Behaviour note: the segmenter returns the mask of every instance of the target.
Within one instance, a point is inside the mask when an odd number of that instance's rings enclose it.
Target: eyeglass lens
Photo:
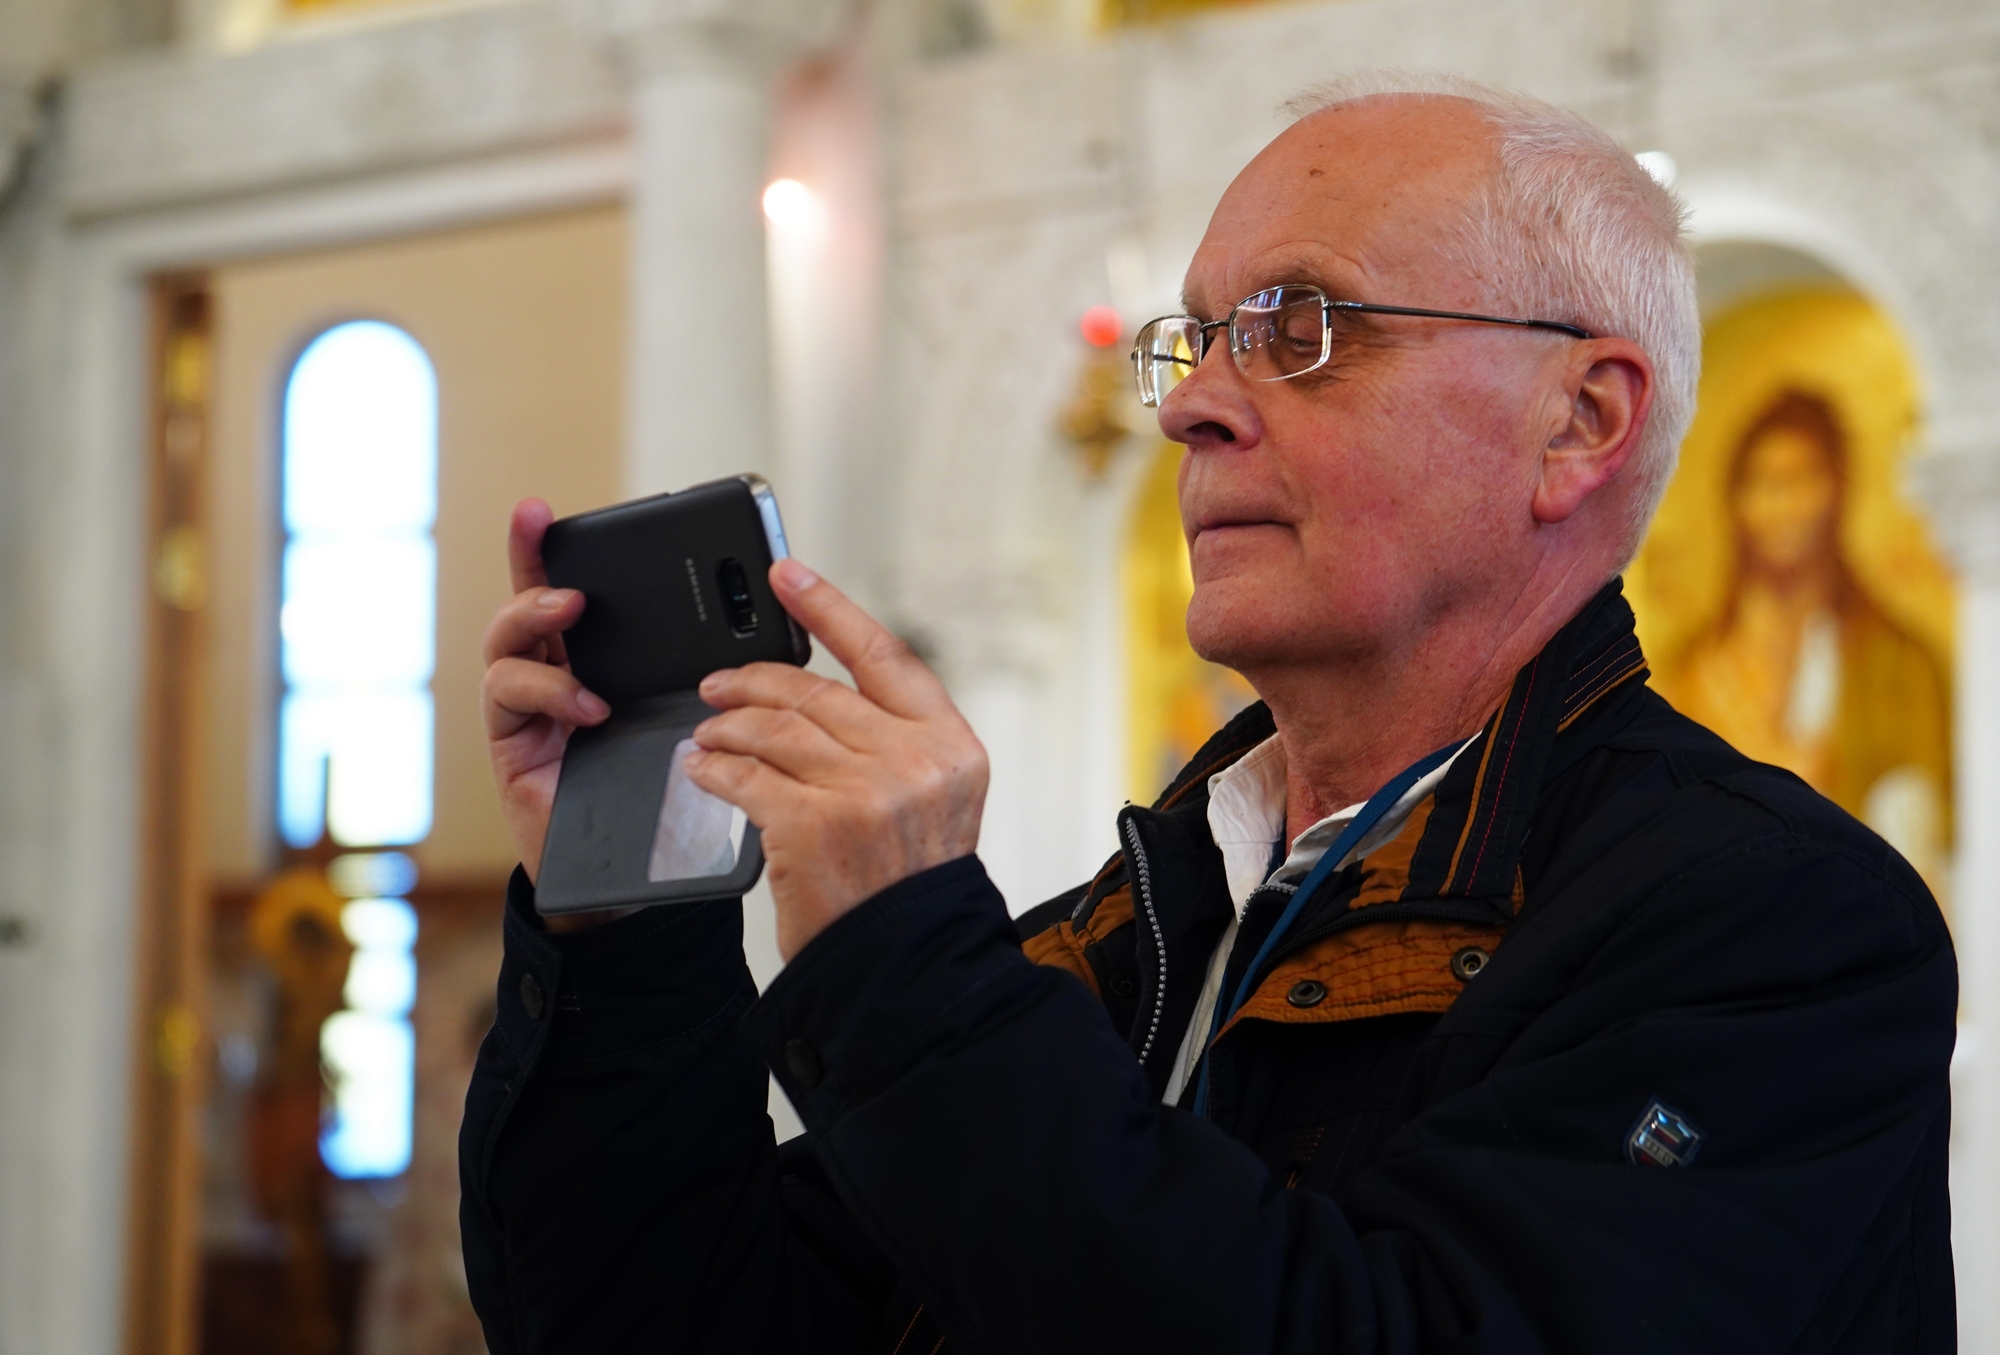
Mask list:
[[[1198,321],[1188,316],[1173,316],[1151,321],[1140,330],[1132,355],[1142,403],[1147,407],[1157,407],[1178,382],[1191,372],[1199,356],[1200,334]]]
[[[1262,291],[1244,300],[1230,316],[1228,346],[1236,366],[1247,378],[1264,381],[1283,380],[1314,369],[1326,361],[1332,338],[1326,322],[1325,296],[1317,287],[1290,285]],[[1202,357],[1201,322],[1190,316],[1171,316],[1150,322],[1141,330],[1133,352],[1136,378],[1143,404],[1155,408]]]
[[[1327,357],[1330,334],[1327,326],[1324,294],[1314,287],[1293,284],[1260,292],[1244,300],[1232,314],[1228,340],[1237,369],[1252,380],[1271,381],[1288,379],[1318,367]]]

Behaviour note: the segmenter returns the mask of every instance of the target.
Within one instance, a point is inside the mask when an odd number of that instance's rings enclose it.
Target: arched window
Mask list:
[[[280,737],[279,826],[291,846],[311,846],[325,831],[342,846],[409,844],[424,838],[431,822],[433,718],[430,690],[435,644],[436,381],[430,360],[410,335],[386,323],[358,320],[325,331],[301,353],[287,384],[283,417],[283,513],[286,532],[280,629],[285,690]]]
[[[431,360],[409,334],[379,320],[333,326],[308,344],[290,373],[283,404],[282,497],[285,536],[280,627],[284,692],[279,719],[277,820],[284,841],[302,849],[326,837],[346,848],[373,849],[417,843],[429,833],[432,816],[436,575],[437,387]],[[340,859],[333,875],[361,883],[342,920],[355,950],[344,994],[348,1008],[327,1021],[320,1043],[335,1082],[334,1115],[322,1139],[322,1155],[337,1176],[392,1177],[407,1168],[411,1146],[415,1044],[408,1016],[415,997],[416,915],[404,898],[416,876],[408,856],[378,850]]]

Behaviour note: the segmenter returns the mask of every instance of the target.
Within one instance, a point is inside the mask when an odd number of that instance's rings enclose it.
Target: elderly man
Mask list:
[[[695,779],[762,826],[785,969],[760,999],[742,962],[738,900],[670,906],[555,933],[535,917],[530,876],[513,882],[497,1022],[482,1051],[461,1138],[467,1275],[493,1351],[1056,1352],[1945,1351],[1955,1344],[1945,1171],[1956,971],[1941,915],[1916,874],[1882,843],[1789,775],[1748,761],[1654,696],[1617,580],[1659,495],[1691,411],[1699,333],[1677,205],[1606,135],[1550,105],[1444,81],[1425,89],[1356,84],[1318,98],[1230,186],[1186,276],[1186,315],[1149,324],[1136,351],[1141,389],[1185,453],[1179,490],[1196,585],[1187,625],[1196,650],[1245,674],[1263,700],[1219,732],[1153,806],[1120,815],[1121,852],[1087,884],[1013,922],[974,854],[986,777],[984,753],[934,677],[878,624],[796,562],[772,571],[782,601],[855,674],[855,690],[776,665],[715,674]],[[565,733],[606,711],[559,664],[581,598],[539,586],[543,505],[514,516],[517,596],[490,630],[486,708],[497,774],[524,862],[536,861]],[[763,1110],[768,1063],[811,1132],[779,1149]]]

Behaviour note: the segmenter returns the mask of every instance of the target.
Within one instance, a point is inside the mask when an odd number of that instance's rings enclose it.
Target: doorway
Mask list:
[[[606,207],[225,266],[163,280],[156,290],[154,513],[153,875],[187,881],[148,898],[138,1080],[170,1086],[189,1127],[178,1139],[157,1133],[157,1117],[136,1116],[127,1347],[145,1351],[437,1353],[483,1350],[458,1261],[455,1130],[474,1050],[490,1018],[504,880],[514,861],[488,780],[477,706],[480,632],[509,589],[503,541],[508,506],[530,493],[569,513],[615,500],[621,479],[626,231],[623,209]],[[377,608],[340,592],[391,556],[408,564]],[[303,366],[354,338],[376,340],[377,366]],[[194,459],[173,450],[179,398],[203,434]],[[174,368],[180,332],[200,333],[200,382]],[[395,634],[408,652],[400,677],[383,680],[379,658]],[[305,461],[315,427],[355,440]],[[302,806],[300,783],[331,793]],[[286,494],[312,482],[311,503]],[[327,511],[347,493],[354,511]]]

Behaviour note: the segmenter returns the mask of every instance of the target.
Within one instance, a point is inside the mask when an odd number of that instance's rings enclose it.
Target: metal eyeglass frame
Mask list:
[[[1595,337],[1590,331],[1570,323],[1347,301],[1332,300],[1319,286],[1303,283],[1290,283],[1264,288],[1236,304],[1222,321],[1202,322],[1188,314],[1158,317],[1139,328],[1140,341],[1152,327],[1170,320],[1196,321],[1197,349],[1190,360],[1144,353],[1141,342],[1135,341],[1131,356],[1143,405],[1155,409],[1162,397],[1146,398],[1146,367],[1157,362],[1169,362],[1193,368],[1205,358],[1210,330],[1230,330],[1242,309],[1257,297],[1274,292],[1295,289],[1316,294],[1322,306],[1322,339],[1320,356],[1311,365],[1283,375],[1253,379],[1272,381],[1292,379],[1323,367],[1332,355],[1331,312],[1338,311],[1458,320],[1555,331],[1586,341]]]

